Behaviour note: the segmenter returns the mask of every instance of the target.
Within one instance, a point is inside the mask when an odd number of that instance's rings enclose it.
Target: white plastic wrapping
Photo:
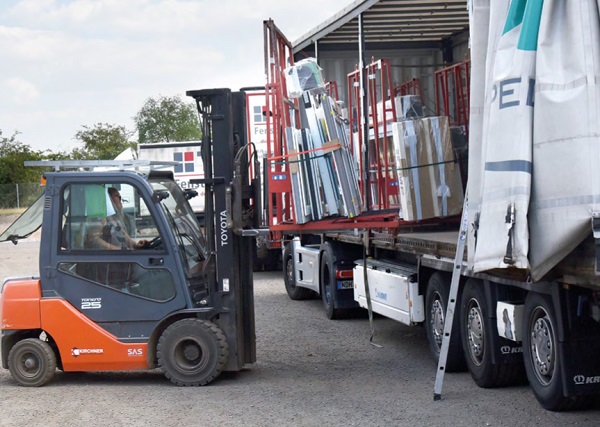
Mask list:
[[[324,87],[325,83],[322,74],[321,68],[319,67],[315,58],[306,58],[285,69],[285,73],[288,96],[291,98],[297,98],[301,97],[304,91],[320,87]]]

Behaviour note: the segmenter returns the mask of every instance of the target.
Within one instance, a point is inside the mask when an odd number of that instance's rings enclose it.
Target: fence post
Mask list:
[[[21,208],[20,207],[19,192],[19,185],[20,184],[16,183],[16,197],[17,209]]]

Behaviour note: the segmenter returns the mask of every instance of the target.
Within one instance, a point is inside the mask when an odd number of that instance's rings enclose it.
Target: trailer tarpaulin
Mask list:
[[[591,233],[591,213],[600,211],[600,18],[598,0],[545,0],[539,33],[536,67],[536,84],[534,118],[532,198],[529,215],[531,276],[537,281]]]
[[[591,213],[600,211],[600,89],[600,19],[598,0],[518,0],[492,1],[474,0],[470,3],[472,58],[472,100],[469,173],[469,211],[470,219],[469,264],[475,271],[509,267],[530,268],[533,280],[539,280],[591,232]]]
[[[469,6],[470,47],[471,67],[470,109],[469,128],[468,197],[468,208],[470,213],[468,247],[467,252],[469,266],[473,266],[477,231],[476,226],[477,222],[473,213],[478,213],[480,208],[482,189],[480,185],[482,170],[478,167],[481,163],[482,149],[481,145],[483,128],[484,98],[488,72],[486,72],[486,55],[495,55],[498,33],[496,38],[490,31],[490,7],[489,0],[470,0]],[[487,50],[490,43],[494,48]],[[494,62],[491,56],[489,63]],[[505,1],[505,10],[508,5]]]
[[[533,92],[535,77],[537,39],[542,5],[542,0],[512,0],[509,5],[505,20],[499,19],[506,9],[505,2],[492,2],[490,16],[496,20],[490,20],[490,34],[497,34],[496,24],[502,23],[502,34],[498,41],[493,62],[487,65],[488,77],[485,94],[480,171],[480,205],[478,231],[474,257],[474,271],[480,271],[511,266],[528,269],[528,232],[527,217],[530,195],[532,166]],[[488,44],[488,52],[495,46]]]

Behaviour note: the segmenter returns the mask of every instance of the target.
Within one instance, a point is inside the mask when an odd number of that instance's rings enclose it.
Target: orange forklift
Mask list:
[[[207,385],[223,371],[237,371],[256,360],[251,246],[257,233],[254,212],[259,212],[253,194],[260,188],[258,164],[250,168],[245,120],[245,94],[223,88],[187,92],[195,99],[201,118],[203,137],[199,155],[203,157],[206,213],[203,227],[198,223],[188,201],[196,192],[182,190],[164,167],[175,163],[140,161],[67,161],[27,162],[29,166],[45,166],[45,194],[0,236],[0,240],[16,243],[41,228],[39,277],[9,278],[3,282],[0,304],[2,365],[21,386],[42,386],[52,379],[57,368],[66,372],[143,370],[160,367],[172,382],[181,386]]]

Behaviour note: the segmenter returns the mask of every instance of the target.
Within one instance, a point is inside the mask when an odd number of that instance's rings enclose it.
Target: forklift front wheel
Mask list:
[[[220,375],[228,359],[228,344],[225,336],[221,329],[212,322],[200,319],[182,319],[169,326],[161,335],[157,349],[157,356],[159,364],[162,368],[166,377],[179,386],[201,386],[209,383]]]
[[[52,348],[48,343],[37,338],[27,338],[16,343],[9,352],[8,362],[9,370],[12,376],[20,385],[30,387],[39,387],[44,385],[52,379],[55,373],[57,365],[56,356]]]

